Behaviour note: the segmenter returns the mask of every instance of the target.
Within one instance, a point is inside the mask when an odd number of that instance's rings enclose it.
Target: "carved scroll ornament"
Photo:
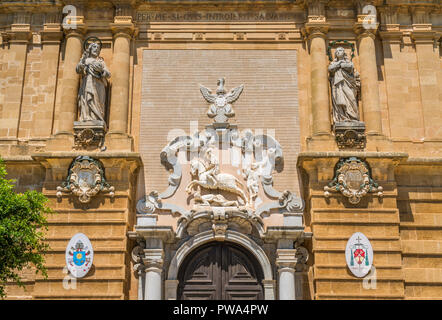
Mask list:
[[[78,156],[72,163],[69,169],[66,181],[62,183],[62,185],[57,187],[56,197],[61,198],[63,193],[70,193],[78,197],[79,201],[82,203],[89,203],[94,196],[101,192],[108,193],[112,198],[114,195],[115,188],[107,183],[104,176],[104,170],[102,165],[99,161],[87,156]]]
[[[339,192],[347,198],[351,204],[358,204],[364,196],[370,193],[376,193],[379,198],[383,196],[383,188],[371,179],[369,165],[365,162],[355,157],[351,157],[347,159],[341,159],[336,166],[334,179],[328,184],[330,185],[324,187],[324,196],[327,198],[331,196],[331,192]]]

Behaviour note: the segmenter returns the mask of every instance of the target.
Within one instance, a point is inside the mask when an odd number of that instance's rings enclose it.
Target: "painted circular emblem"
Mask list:
[[[345,254],[347,265],[353,275],[360,278],[366,276],[370,272],[373,262],[373,250],[370,242],[366,236],[359,232],[355,232],[350,238],[347,243],[346,247]]]
[[[67,267],[69,271],[74,277],[78,278],[82,278],[88,273],[92,266],[93,260],[93,250],[92,245],[90,241],[87,236],[81,233],[77,233],[72,237],[67,246],[65,255]]]

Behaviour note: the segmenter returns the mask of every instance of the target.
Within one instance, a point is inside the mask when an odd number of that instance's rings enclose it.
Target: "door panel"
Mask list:
[[[178,298],[186,300],[197,299],[224,300],[250,300],[263,299],[262,278],[262,274],[261,269],[253,257],[250,257],[241,247],[226,243],[215,243],[199,249],[196,253],[190,255],[184,262],[180,271],[179,277],[180,283],[178,290]]]

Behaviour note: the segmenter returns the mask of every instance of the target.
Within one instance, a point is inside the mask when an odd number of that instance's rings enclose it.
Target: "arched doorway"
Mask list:
[[[249,299],[251,300],[264,299],[262,282],[263,274],[260,266],[256,259],[239,246],[228,242],[218,242],[205,245],[189,255],[183,263],[178,274],[179,283],[177,299],[184,300],[200,299],[205,300],[233,300],[238,299],[245,300]]]

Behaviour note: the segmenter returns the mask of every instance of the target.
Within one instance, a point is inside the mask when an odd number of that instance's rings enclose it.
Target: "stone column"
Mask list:
[[[311,68],[311,101],[313,121],[313,136],[322,135],[330,135],[331,129],[329,99],[329,93],[328,70],[326,50],[326,34],[329,28],[328,24],[322,23],[306,23],[306,30],[310,44]]]
[[[295,291],[296,293],[295,284],[295,272],[296,260],[295,256],[296,250],[294,249],[277,249],[277,255],[276,264],[278,267],[278,275],[279,300],[295,300],[296,298]]]
[[[164,254],[163,249],[144,249],[145,256],[143,260],[145,267],[145,285],[144,300],[162,300],[162,271]]]
[[[11,63],[8,64],[8,69],[5,74],[5,78],[8,84],[7,86],[2,113],[2,119],[0,119],[0,136],[12,138],[17,138],[20,118],[24,80],[26,64],[28,43],[32,36],[30,25],[30,13],[14,13],[14,22],[11,26],[11,31],[7,33],[9,40],[9,49],[4,60],[8,59]]]
[[[58,122],[56,132],[56,134],[67,134],[72,135],[73,131],[74,121],[76,120],[77,112],[77,97],[79,86],[79,75],[76,71],[76,67],[81,58],[82,54],[83,35],[85,30],[81,24],[77,23],[77,29],[66,29],[66,38],[65,55],[63,69],[63,77],[61,94],[63,98],[61,100],[60,109],[57,113],[58,117]]]
[[[378,78],[376,58],[375,37],[377,26],[370,29],[365,29],[363,22],[358,22],[355,26],[354,30],[358,35],[358,46],[361,86],[361,97],[363,110],[364,120],[366,127],[366,131],[367,135],[382,135],[382,121],[380,104]],[[363,17],[359,17],[359,21],[363,21]]]
[[[116,16],[114,20],[115,23],[111,24],[111,28],[114,35],[114,42],[112,68],[112,83],[111,100],[109,120],[109,130],[106,145],[111,149],[127,150],[132,151],[132,139],[128,137],[129,106],[130,96],[129,92],[130,86],[130,70],[131,40],[135,29],[130,17],[122,17],[126,19],[120,19],[120,16]]]

